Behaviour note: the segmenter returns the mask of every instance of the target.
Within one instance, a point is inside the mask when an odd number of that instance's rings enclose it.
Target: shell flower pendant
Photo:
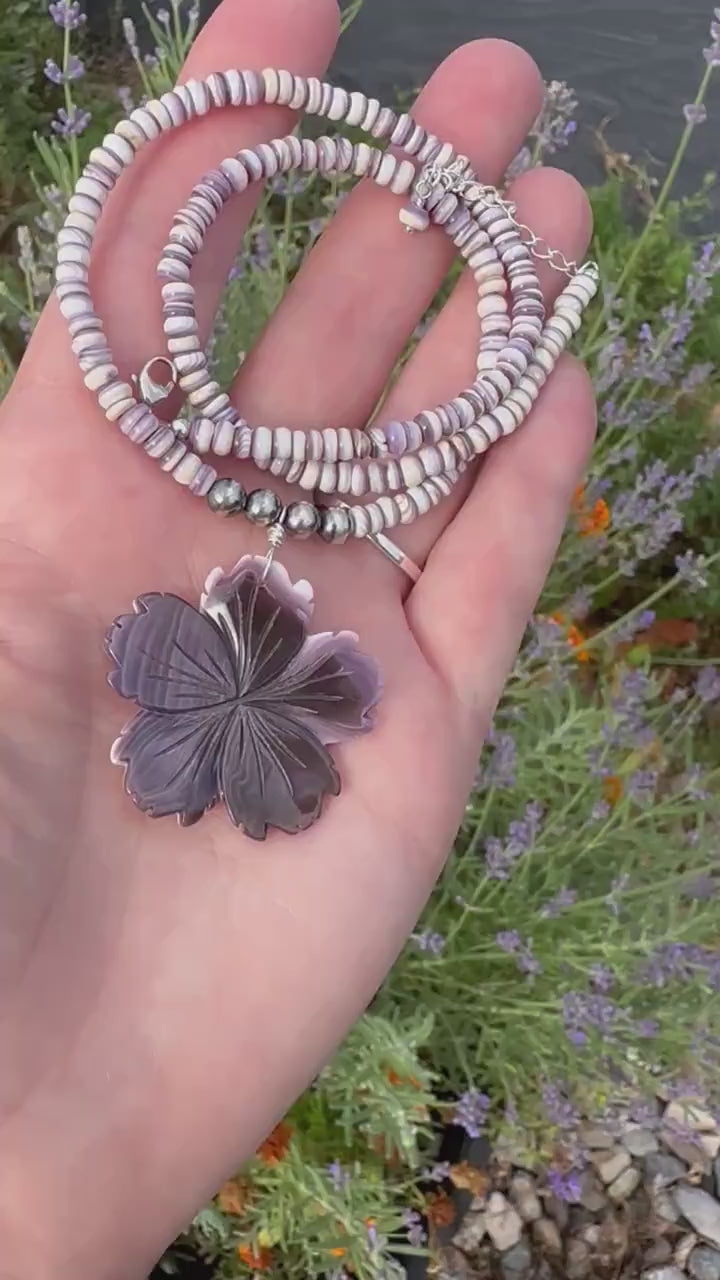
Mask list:
[[[111,760],[125,768],[125,787],[139,809],[154,817],[175,814],[182,825],[191,825],[222,799],[231,821],[253,839],[264,839],[270,826],[291,834],[306,829],[319,817],[325,795],[340,794],[340,778],[327,746],[370,729],[382,688],[376,661],[360,652],[354,632],[308,633],[313,604],[312,587],[304,580],[293,584],[283,566],[262,557],[245,556],[228,575],[218,568],[208,576],[198,610],[177,595],[153,593],[138,597],[132,613],[118,617],[108,631],[106,648],[115,665],[108,678],[112,688],[141,708],[112,746]]]

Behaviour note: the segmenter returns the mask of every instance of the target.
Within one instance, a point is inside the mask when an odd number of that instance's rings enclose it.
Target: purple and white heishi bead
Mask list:
[[[58,236],[56,291],[86,385],[94,392],[107,418],[192,493],[205,497],[214,511],[251,513],[263,503],[234,502],[236,482],[220,478],[204,458],[208,453],[250,459],[259,468],[309,491],[371,497],[362,505],[319,509],[304,500],[294,505],[304,514],[290,519],[279,497],[267,489],[265,504],[297,537],[316,530],[330,542],[359,537],[414,520],[447,495],[468,463],[523,422],[598,287],[596,268],[575,270],[548,317],[535,264],[506,203],[481,195],[465,157],[427,131],[407,113],[399,114],[364,95],[280,69],[231,70],[188,81],[135,110],[93,149],[69,203],[66,221]],[[229,197],[256,183],[298,169],[366,178],[407,201],[397,214],[406,231],[422,232],[432,225],[442,227],[474,276],[477,290],[477,378],[448,402],[422,411],[416,417],[362,430],[325,426],[306,432],[287,426],[252,426],[242,419],[210,372],[200,336],[190,272],[207,234]],[[361,130],[371,140],[354,143],[342,136],[301,139],[292,134],[243,149],[204,174],[175,217],[158,264],[167,349],[192,412],[190,422],[163,423],[120,376],[89,292],[89,263],[97,222],[116,180],[146,143],[215,108],[263,103],[276,103]],[[427,164],[463,179],[453,190],[423,186]]]

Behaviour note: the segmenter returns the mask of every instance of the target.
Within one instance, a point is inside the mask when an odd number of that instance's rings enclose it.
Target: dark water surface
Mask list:
[[[365,0],[364,8],[343,39],[335,63],[335,74],[342,82],[389,99],[395,89],[420,85],[445,54],[457,45],[480,36],[503,37],[524,45],[537,61],[545,78],[567,80],[580,100],[580,136],[559,159],[587,180],[599,176],[591,130],[607,116],[613,119],[606,136],[617,148],[667,165],[683,126],[682,105],[693,98],[704,67],[701,51],[707,44],[714,0],[504,0]],[[706,170],[720,167],[720,74],[709,102],[710,119],[695,132],[682,183],[684,191],[697,189]]]

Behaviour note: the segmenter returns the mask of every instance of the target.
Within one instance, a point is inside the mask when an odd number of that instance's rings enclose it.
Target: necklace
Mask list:
[[[313,598],[309,582],[292,582],[275,555],[285,539],[319,536],[331,544],[366,537],[415,581],[420,572],[386,532],[415,520],[447,496],[468,464],[523,422],[599,286],[597,266],[570,262],[517,221],[514,205],[475,176],[467,159],[413,120],[361,94],[280,69],[260,72],[232,70],[189,81],[134,110],[92,151],[72,197],[58,240],[56,291],[84,381],[106,416],[169,475],[218,514],[244,517],[268,530],[267,556],[244,556],[230,572],[211,572],[197,609],[173,594],[147,593],[111,625],[107,638],[113,688],[140,708],[112,746],[111,759],[125,770],[125,788],[141,810],[155,817],[173,814],[188,826],[221,800],[234,824],[261,840],[272,827],[291,833],[305,829],[319,816],[325,796],[340,793],[340,779],[328,746],[372,728],[382,688],[377,663],[360,651],[355,633],[310,633]],[[477,377],[454,398],[411,417],[362,430],[329,426],[307,431],[247,423],[213,377],[200,341],[191,270],[209,229],[228,199],[254,184],[294,170],[365,177],[399,196],[398,219],[409,234],[442,226],[476,281],[478,314]],[[158,264],[166,353],[151,358],[131,383],[121,378],[92,302],[88,276],[93,239],[102,208],[119,176],[145,144],[213,108],[279,103],[356,128],[372,140],[353,143],[343,135],[306,140],[291,134],[241,151],[204,174],[176,216]],[[301,495],[286,504],[270,485],[247,492],[233,476],[220,476],[209,457],[248,459],[256,468],[298,486]],[[535,263],[539,258],[569,280],[547,315]],[[187,416],[163,422],[154,410],[177,386],[186,396]]]

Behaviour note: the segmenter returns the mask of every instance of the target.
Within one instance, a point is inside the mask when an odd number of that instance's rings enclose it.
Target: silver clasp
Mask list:
[[[178,381],[178,375],[173,361],[164,356],[153,356],[143,367],[139,375],[133,375],[132,380],[139,390],[142,399],[149,407],[169,397],[176,386]],[[162,383],[156,381],[151,375],[151,370],[161,365],[169,371],[169,381]]]

